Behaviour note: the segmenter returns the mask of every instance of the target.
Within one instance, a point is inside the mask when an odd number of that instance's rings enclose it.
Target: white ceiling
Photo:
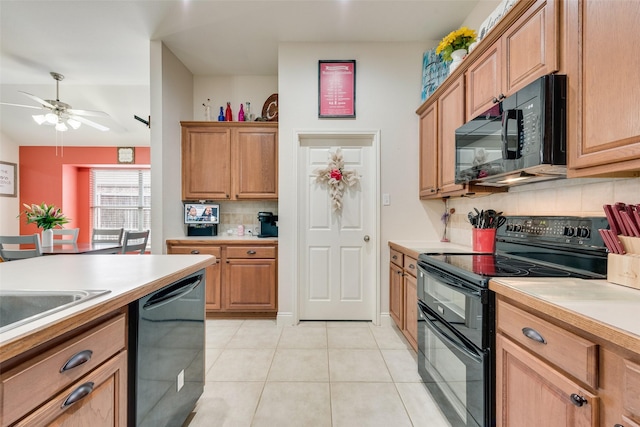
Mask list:
[[[162,40],[194,75],[208,76],[227,75],[277,75],[277,51],[279,42],[414,42],[438,40],[461,24],[478,2],[487,0],[188,0],[144,0],[134,1],[64,0],[16,1],[0,0],[0,101],[37,106],[35,102],[17,91],[24,91],[46,99],[55,99],[55,82],[48,73],[54,71],[66,76],[60,84],[60,100],[78,109],[107,111],[112,118],[94,120],[112,129],[106,133],[87,127],[58,134],[64,145],[92,145],[137,146],[149,144],[149,129],[133,118],[133,114],[146,118],[149,114],[149,40]],[[0,109],[0,131],[21,145],[56,145],[56,132],[50,127],[37,125],[31,117],[37,110],[2,105]]]

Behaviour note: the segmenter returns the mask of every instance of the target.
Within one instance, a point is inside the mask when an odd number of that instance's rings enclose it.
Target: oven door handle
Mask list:
[[[454,288],[458,291],[468,296],[477,297],[481,297],[481,291],[477,289],[474,289],[464,285],[464,283],[462,280],[455,277],[437,269],[433,268],[428,265],[423,263],[424,264],[419,264],[419,268],[422,272],[424,274],[435,276],[439,278],[445,285]]]
[[[461,351],[478,363],[482,363],[483,359],[483,354],[477,349],[469,345],[459,338],[455,340],[445,332],[425,315],[423,315],[428,327],[441,339],[455,348]],[[432,317],[439,318],[432,311],[430,308],[418,301],[419,308],[424,314],[431,315]]]

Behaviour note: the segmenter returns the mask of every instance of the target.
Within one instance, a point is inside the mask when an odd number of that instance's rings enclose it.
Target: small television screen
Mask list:
[[[207,204],[185,203],[184,206],[184,224],[219,224],[219,205],[215,204]]]

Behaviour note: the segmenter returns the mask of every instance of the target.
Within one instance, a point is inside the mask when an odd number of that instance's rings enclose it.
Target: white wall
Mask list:
[[[420,104],[421,73],[422,53],[434,43],[384,44],[336,44],[284,43],[279,46],[279,143],[280,147],[279,192],[279,314],[287,316],[294,312],[298,303],[293,298],[297,279],[295,275],[297,257],[295,251],[297,206],[297,186],[294,168],[288,166],[296,156],[297,144],[294,133],[298,131],[334,131],[381,130],[381,192],[390,194],[391,205],[381,208],[381,233],[379,239],[382,254],[379,272],[381,279],[381,313],[388,313],[388,254],[387,245],[389,239],[409,239],[426,240],[436,238],[432,224],[436,214],[418,199],[418,144],[419,122],[415,111]],[[322,60],[356,59],[356,119],[340,120],[317,119],[318,62]]]
[[[192,95],[193,77],[189,70],[160,42],[153,41],[150,46],[151,52],[151,143],[152,231],[152,253],[157,254],[166,253],[165,239],[183,236],[181,182],[181,131],[179,122],[193,119],[193,99]]]
[[[19,202],[19,197],[0,197],[0,235],[19,235],[19,223],[20,219],[17,216],[21,209]],[[4,134],[0,132],[0,160],[11,163],[19,164],[19,144],[9,138]],[[19,188],[20,180],[18,176],[17,183],[17,193],[19,196]]]

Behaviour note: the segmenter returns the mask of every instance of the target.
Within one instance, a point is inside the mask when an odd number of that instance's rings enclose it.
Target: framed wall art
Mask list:
[[[0,161],[0,196],[5,197],[17,197],[17,164],[8,162]]]
[[[356,86],[356,60],[320,60],[318,67],[318,118],[356,118],[355,106]]]

